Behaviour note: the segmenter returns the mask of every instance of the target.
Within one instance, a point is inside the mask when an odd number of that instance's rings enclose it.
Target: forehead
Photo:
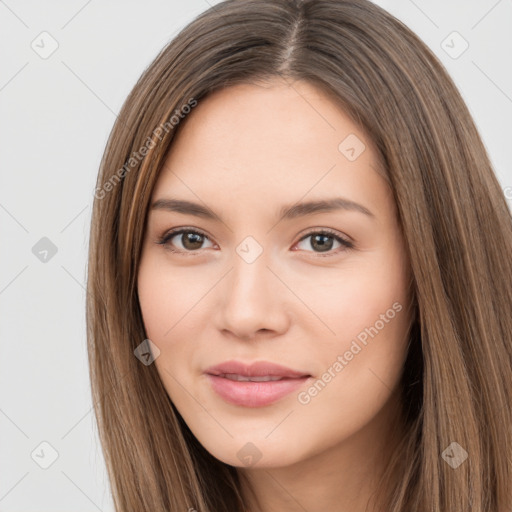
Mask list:
[[[255,202],[260,201],[282,203],[338,195],[348,196],[355,201],[382,202],[388,195],[387,184],[377,171],[380,165],[373,143],[337,104],[314,85],[302,81],[289,83],[277,80],[269,84],[241,84],[216,91],[199,102],[179,129],[154,190],[154,197],[164,195],[168,192],[191,199],[205,199],[213,194],[221,201]],[[356,151],[355,157],[345,152],[352,147]]]
[[[240,160],[257,157],[266,158],[267,154],[284,158],[288,161],[302,156],[306,152],[310,152],[312,160],[318,157],[318,153],[326,151],[338,157],[338,143],[349,134],[357,135],[361,139],[366,138],[360,129],[356,126],[339,106],[322,91],[308,82],[298,81],[287,83],[281,80],[276,79],[269,83],[255,84],[240,84],[216,91],[200,101],[186,119],[183,126],[179,127],[177,138],[174,142],[174,153],[181,151],[175,146],[182,146],[188,142],[201,143],[195,150],[206,148],[211,152],[214,148],[218,157],[236,157]]]

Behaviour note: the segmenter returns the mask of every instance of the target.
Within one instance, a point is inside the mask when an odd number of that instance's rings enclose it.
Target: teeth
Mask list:
[[[284,377],[274,376],[265,376],[251,377],[247,377],[235,374],[223,374],[222,377],[232,380],[239,381],[245,381],[262,382],[282,380],[283,378]]]

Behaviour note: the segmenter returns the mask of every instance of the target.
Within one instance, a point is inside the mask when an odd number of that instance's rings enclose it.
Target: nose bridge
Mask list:
[[[271,251],[266,249],[252,237],[248,237],[236,247],[236,251],[231,260],[231,270],[226,277],[226,282],[223,288],[220,307],[221,329],[227,329],[240,337],[251,337],[259,330],[279,330],[285,327],[286,321],[285,309],[279,303],[283,299],[278,280],[269,269],[272,265],[270,258]]]
[[[229,286],[229,295],[232,299],[236,299],[240,302],[246,303],[255,302],[261,299],[260,295],[268,296],[270,290],[272,274],[267,267],[271,265],[269,256],[271,251],[263,249],[265,248],[251,236],[243,240],[236,248],[232,260],[232,269]]]

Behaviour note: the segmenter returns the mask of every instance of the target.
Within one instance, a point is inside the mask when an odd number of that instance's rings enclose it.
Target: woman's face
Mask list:
[[[199,102],[178,134],[154,190],[146,229],[137,289],[147,336],[159,348],[154,364],[173,403],[198,440],[213,456],[230,465],[269,467],[287,466],[353,443],[375,448],[396,411],[397,387],[406,355],[409,320],[407,290],[409,270],[391,191],[377,171],[378,161],[372,143],[328,97],[307,82],[288,84],[276,81],[266,85],[237,85],[217,92]],[[221,368],[217,377],[208,374],[210,367],[232,360],[247,365],[264,361],[293,369],[298,375],[272,382],[236,381],[244,369]],[[263,367],[254,367],[252,376],[270,375]],[[337,201],[327,208],[301,204]],[[275,379],[288,374],[277,368]],[[176,227],[184,232],[168,235]]]

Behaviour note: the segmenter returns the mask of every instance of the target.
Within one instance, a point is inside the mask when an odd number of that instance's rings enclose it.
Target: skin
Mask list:
[[[392,419],[400,416],[398,385],[407,352],[409,267],[391,190],[378,170],[379,162],[372,142],[331,99],[311,84],[301,81],[289,83],[276,79],[264,84],[238,85],[217,91],[197,104],[178,133],[153,192],[152,200],[173,197],[208,205],[224,222],[154,208],[148,215],[138,280],[138,293],[147,336],[161,351],[154,363],[170,397],[196,438],[215,458],[238,468],[250,511],[364,511],[400,434],[391,435]],[[266,359],[314,376],[299,391],[306,391],[329,370],[335,375],[307,404],[300,403],[296,391],[269,406],[250,408],[229,404],[213,391],[203,370],[231,358],[247,362]],[[280,221],[279,208],[296,202],[344,196],[372,211],[374,218],[357,211],[337,210]],[[367,343],[339,372],[332,370],[333,363],[349,350],[357,335],[377,322],[396,302],[403,307]],[[331,237],[325,253],[313,240],[320,229],[329,228],[355,245],[349,250]],[[352,162],[337,146],[351,133],[365,144],[365,150]],[[264,251],[249,264],[235,250],[250,235]],[[173,227],[195,228],[207,236],[197,240],[181,233],[168,240],[166,247],[156,242]],[[236,454],[250,442],[260,459],[250,466]]]

